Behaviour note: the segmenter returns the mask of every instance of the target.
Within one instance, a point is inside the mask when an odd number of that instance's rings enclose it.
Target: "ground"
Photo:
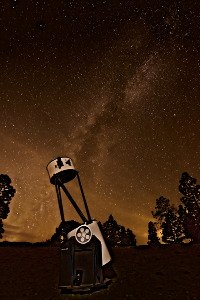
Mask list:
[[[152,248],[142,246],[134,248],[115,248],[112,255],[113,259],[113,266],[116,272],[117,276],[113,282],[107,289],[88,295],[61,295],[58,287],[60,252],[59,248],[47,247],[0,247],[0,299],[4,300],[21,299],[37,299],[41,300],[50,299],[74,300],[79,299],[100,300],[121,299],[152,300],[150,299],[175,300],[187,300],[200,299],[200,245],[194,245],[180,246],[182,245],[170,246],[167,245],[160,248]]]

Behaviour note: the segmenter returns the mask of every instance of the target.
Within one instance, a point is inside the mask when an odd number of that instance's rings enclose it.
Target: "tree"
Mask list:
[[[157,199],[156,200],[156,204],[155,211],[152,211],[152,213],[153,217],[157,219],[160,224],[163,220],[164,220],[167,213],[170,208],[170,203],[169,199],[166,198],[162,196]]]
[[[183,195],[182,199],[181,197],[181,201],[183,204],[183,210],[182,214],[183,226],[184,226],[187,237],[190,237],[193,243],[200,243],[200,185],[197,185],[197,180],[191,176],[186,172],[183,172],[181,178],[179,182],[179,190]]]
[[[102,226],[103,233],[107,242],[111,247],[116,245],[119,241],[116,240],[116,238],[118,231],[118,225],[116,221],[114,219],[112,215],[110,215],[108,219]]]
[[[136,246],[136,240],[135,236],[131,230],[129,229],[126,230],[124,226],[119,225],[113,217],[114,216],[110,215],[107,221],[102,225],[102,229],[105,239],[110,246],[112,247],[121,246]]]
[[[180,220],[179,211],[173,206],[175,205],[170,205],[170,200],[162,196],[156,200],[156,204],[155,211],[152,212],[153,217],[157,219],[159,228],[162,230],[162,241],[166,243],[182,243],[185,237],[183,224],[181,218]]]
[[[171,205],[169,199],[161,197],[156,200],[156,204],[155,211],[152,212],[153,217],[157,219],[159,227],[162,231],[162,241],[169,243],[182,243],[186,239],[190,238],[193,243],[200,243],[200,185],[197,185],[197,180],[191,176],[187,172],[183,172],[179,184],[179,190],[183,196],[181,199],[182,204],[178,208],[178,209]]]
[[[128,246],[136,246],[136,237],[134,233],[129,228],[126,230],[126,234],[128,238]]]
[[[81,224],[79,222],[72,220],[69,221],[61,222],[59,226],[56,229],[56,231],[52,236],[50,240],[50,243],[56,246],[60,246],[62,244],[67,241],[67,234],[74,229],[80,226]]]
[[[2,236],[3,232],[4,232],[2,219],[6,219],[10,211],[9,206],[10,202],[16,191],[15,190],[11,184],[11,180],[9,176],[7,175],[1,174],[0,177],[0,238],[2,238]]]
[[[159,239],[157,235],[157,232],[156,223],[151,221],[148,224],[148,240],[147,244],[152,245],[150,246],[155,246],[160,245]]]
[[[2,235],[4,232],[2,219],[0,219],[0,238],[1,238],[4,236]]]
[[[168,211],[166,214],[165,219],[161,226],[162,228],[162,240],[163,242],[172,244],[173,243],[181,243],[183,235],[182,236],[182,231],[179,224],[179,218],[177,210],[173,207],[171,209],[170,207]]]

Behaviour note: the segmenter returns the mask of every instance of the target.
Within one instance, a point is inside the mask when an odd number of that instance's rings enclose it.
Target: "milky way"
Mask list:
[[[160,1],[156,4],[152,1],[123,3],[125,1],[85,1],[60,1],[56,4],[48,1],[12,1],[2,5],[1,50],[0,98],[1,106],[0,173],[9,175],[16,190],[16,194],[10,207],[11,211],[6,221],[4,239],[15,241],[36,241],[45,240],[51,236],[60,222],[55,190],[49,181],[46,166],[52,159],[58,156],[71,157],[80,174],[92,216],[98,220],[105,221],[111,212],[119,223],[133,230],[139,243],[146,243],[148,222],[152,219],[151,212],[154,208],[156,198],[162,195],[167,197],[175,204],[179,202],[178,182],[182,172],[186,171],[196,178],[200,180],[199,161],[200,114],[199,55],[199,13],[197,1]],[[73,209],[63,196],[66,219],[78,219]],[[68,185],[76,199],[80,197],[75,180]]]

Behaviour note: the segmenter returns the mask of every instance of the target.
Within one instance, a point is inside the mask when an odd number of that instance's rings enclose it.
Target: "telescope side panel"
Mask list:
[[[89,225],[88,223],[87,225],[90,229],[93,235],[96,236],[99,241],[100,241],[102,250],[102,265],[104,265],[111,261],[111,257],[105,242],[101,232],[98,225],[96,221],[92,221]],[[78,228],[82,226],[80,226],[75,229],[69,232],[67,236],[69,240],[72,236],[75,236]]]

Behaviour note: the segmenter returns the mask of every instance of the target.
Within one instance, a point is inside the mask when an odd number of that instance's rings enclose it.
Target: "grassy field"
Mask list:
[[[190,245],[182,246],[178,245],[172,246],[165,245],[160,248],[151,248],[142,246],[134,248],[117,248],[113,250],[113,266],[117,276],[112,283],[107,289],[88,295],[61,295],[58,287],[59,273],[60,251],[58,248],[44,247],[0,247],[0,299],[37,299],[41,300],[50,299],[61,299],[65,300],[70,299],[93,299],[97,300],[101,299],[105,300],[116,299],[134,299],[138,300],[143,299],[147,300],[152,299],[171,300],[169,299],[186,300],[200,299],[200,245]]]

